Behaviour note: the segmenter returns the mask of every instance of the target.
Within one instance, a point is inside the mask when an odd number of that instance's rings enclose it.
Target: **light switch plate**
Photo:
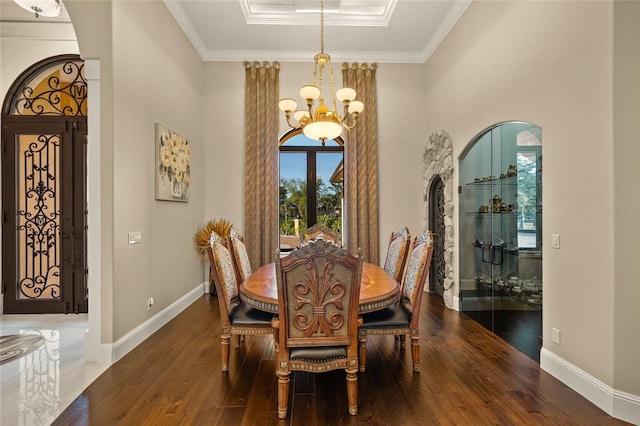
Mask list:
[[[559,249],[560,247],[560,235],[558,234],[552,234],[552,248]]]
[[[128,233],[128,242],[129,244],[133,244],[140,243],[141,241],[141,231],[133,231]]]

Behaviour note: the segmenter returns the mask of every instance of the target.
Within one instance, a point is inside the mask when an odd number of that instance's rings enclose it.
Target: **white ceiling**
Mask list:
[[[319,9],[319,0],[162,0],[201,56],[206,61],[310,61],[320,50],[320,14],[309,9]],[[325,0],[325,51],[336,61],[391,63],[424,63],[433,52],[462,15],[472,0]],[[61,30],[62,24],[68,27],[69,18],[63,6],[63,14],[58,18],[36,18],[19,7],[11,0],[0,0],[1,36],[6,37],[8,32],[25,33],[42,26],[42,31],[52,31],[52,39],[64,38],[69,33]],[[307,10],[295,13],[295,8]]]

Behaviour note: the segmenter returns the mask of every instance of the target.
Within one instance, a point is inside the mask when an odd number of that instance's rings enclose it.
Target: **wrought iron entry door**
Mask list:
[[[432,231],[434,239],[434,247],[431,266],[429,274],[429,292],[434,293],[442,297],[444,294],[444,284],[446,264],[444,254],[445,217],[444,210],[445,203],[444,190],[444,186],[442,181],[439,176],[431,185],[429,199],[429,227]]]
[[[3,116],[2,126],[2,179],[3,237],[2,254],[4,313],[52,313],[87,312],[86,263],[86,175],[86,117]]]

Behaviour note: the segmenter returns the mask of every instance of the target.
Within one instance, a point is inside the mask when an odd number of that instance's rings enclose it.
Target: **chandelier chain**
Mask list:
[[[321,0],[320,5],[320,32],[321,50],[321,54],[324,54],[324,4],[323,0]]]
[[[307,111],[301,110],[296,110],[297,104],[293,99],[287,98],[281,99],[279,106],[280,110],[284,112],[289,127],[301,129],[308,138],[322,141],[323,147],[326,140],[334,139],[341,134],[343,128],[349,130],[354,128],[359,115],[364,107],[364,103],[355,99],[356,93],[353,88],[344,87],[336,93],[331,58],[324,50],[324,1],[320,0],[320,53],[314,55],[313,84],[302,86],[300,93],[307,105]],[[329,88],[332,110],[326,105],[322,90],[325,66],[327,66],[329,74]],[[344,104],[344,114],[342,115],[338,112],[336,98]],[[316,111],[313,107],[316,100],[320,100]],[[297,125],[290,121],[292,117],[298,121]],[[347,122],[347,117],[351,117],[351,123]]]

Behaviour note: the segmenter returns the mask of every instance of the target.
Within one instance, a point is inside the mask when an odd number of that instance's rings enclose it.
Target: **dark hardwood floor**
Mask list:
[[[276,412],[276,385],[273,344],[270,336],[247,336],[239,349],[232,349],[229,372],[221,372],[219,310],[215,296],[205,295],[168,324],[108,369],[77,398],[55,421],[55,425],[339,425],[610,425],[627,424],[609,416],[572,390],[539,368],[537,363],[463,314],[444,308],[441,297],[424,295],[421,316],[421,373],[413,374],[410,349],[399,350],[392,336],[368,336],[367,372],[359,374],[359,412],[357,416],[348,415],[344,372],[338,371],[320,374],[297,373],[293,375],[288,418],[279,422]]]
[[[540,363],[540,355],[542,332],[542,310],[497,310],[493,312],[485,310],[486,311],[468,311],[463,313],[479,323],[537,362]]]

